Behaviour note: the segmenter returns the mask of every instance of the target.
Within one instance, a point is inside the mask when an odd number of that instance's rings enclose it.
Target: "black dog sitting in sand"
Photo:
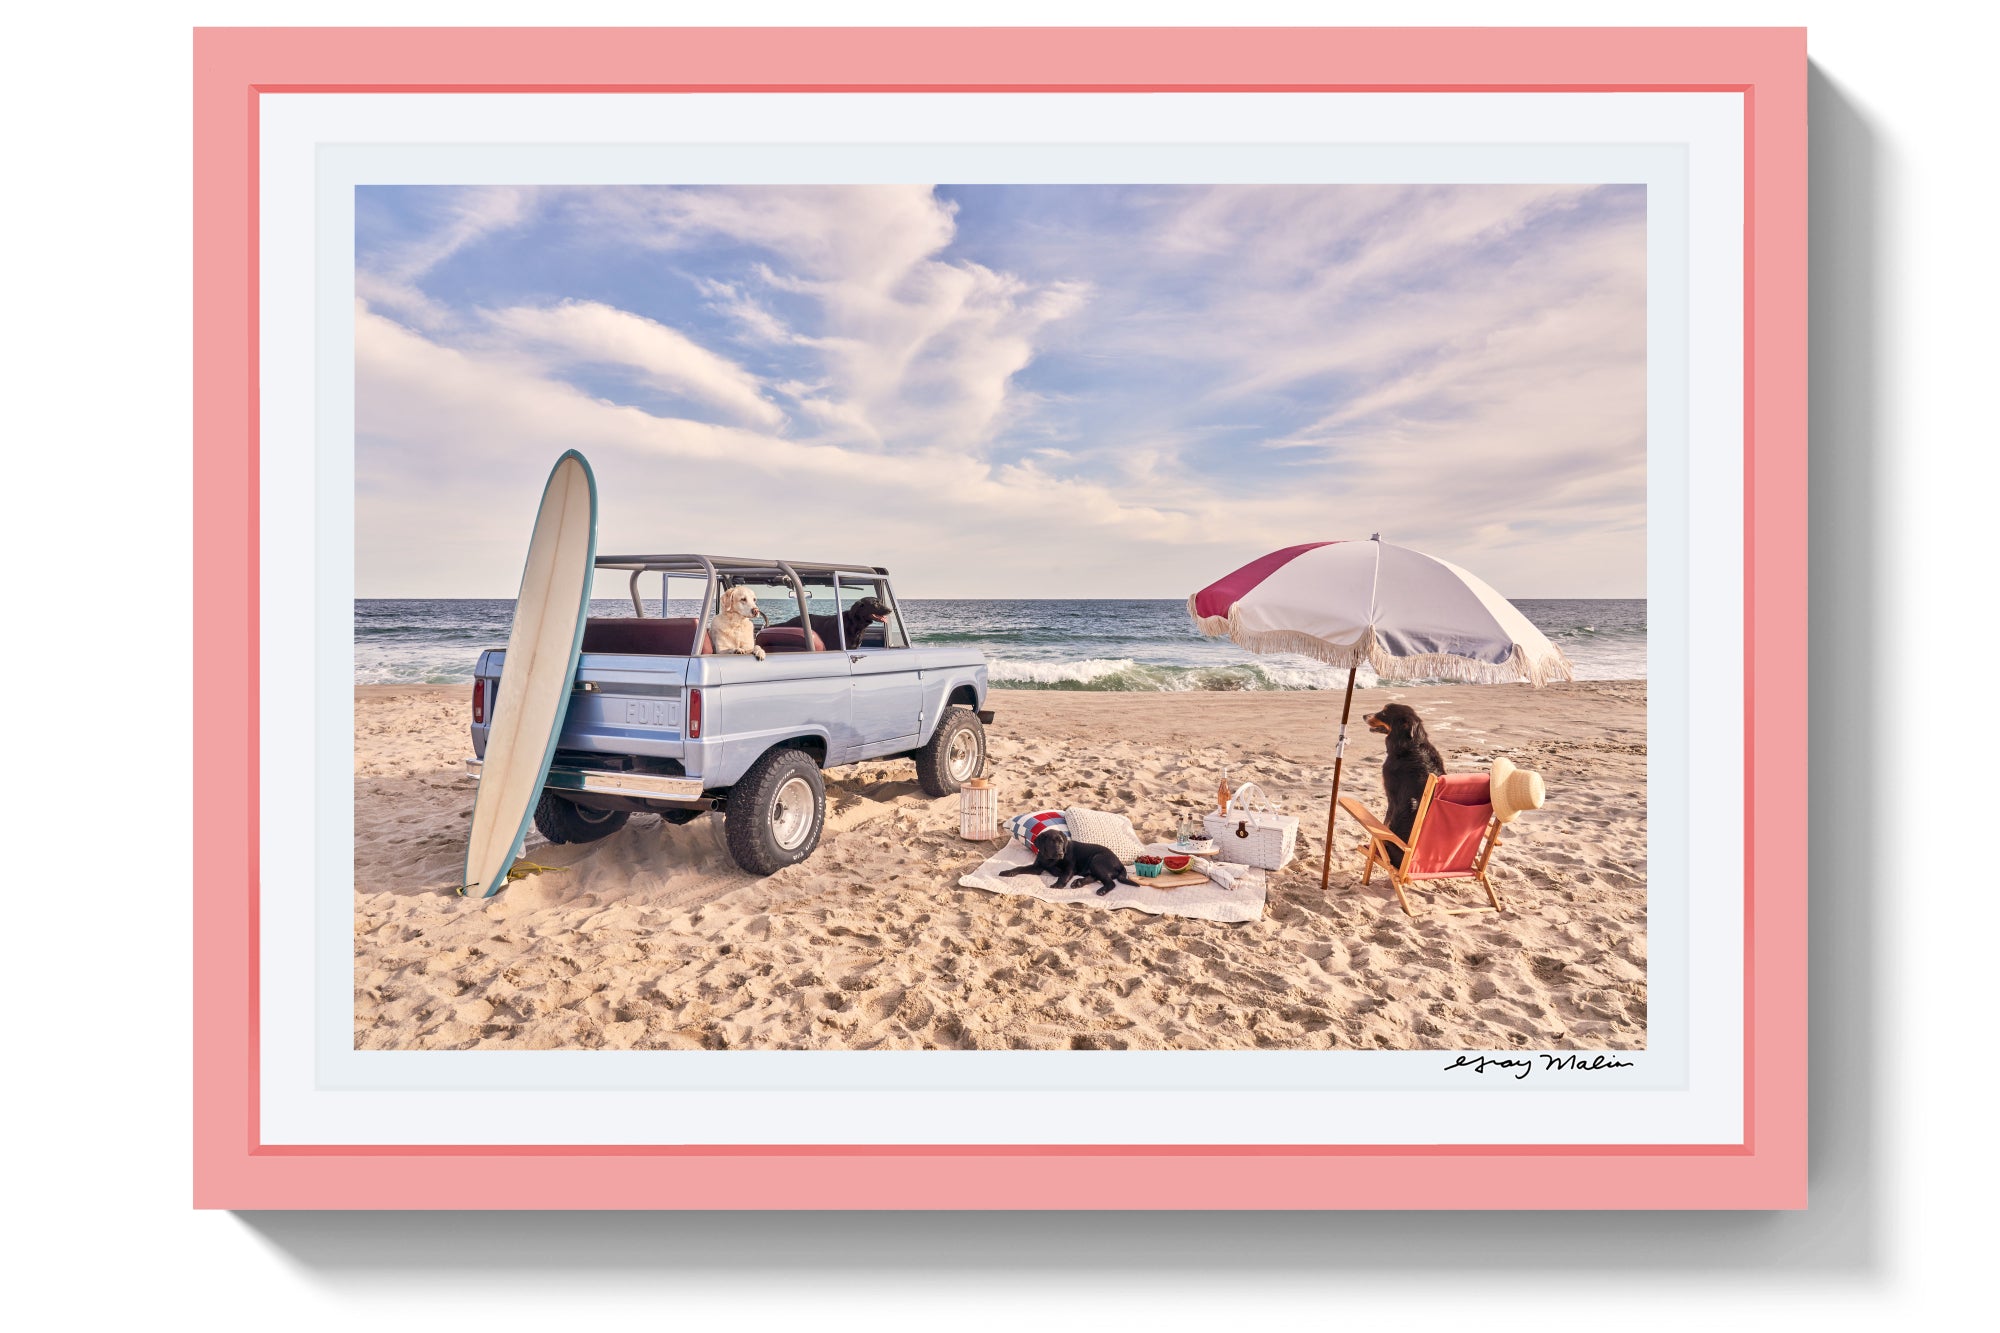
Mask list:
[[[1383,781],[1387,802],[1386,823],[1399,839],[1408,840],[1428,777],[1445,774],[1445,766],[1438,749],[1432,744],[1415,709],[1401,704],[1389,704],[1364,718],[1370,729],[1386,735]],[[1395,866],[1401,868],[1402,849],[1385,844],[1385,850]]]
[[[1055,876],[1055,888],[1071,888],[1088,879],[1095,879],[1102,885],[1095,892],[1100,896],[1108,894],[1120,883],[1137,886],[1136,881],[1127,877],[1123,861],[1111,850],[1100,845],[1074,841],[1061,831],[1051,829],[1040,834],[1034,841],[1035,860],[1032,864],[998,872],[1002,876],[1046,874]]]

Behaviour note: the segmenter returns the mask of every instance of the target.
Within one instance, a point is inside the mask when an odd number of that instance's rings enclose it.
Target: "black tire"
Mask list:
[[[623,828],[629,818],[629,811],[589,809],[544,790],[537,804],[534,816],[535,826],[551,844],[579,844],[600,840]]]
[[[973,709],[953,705],[945,710],[933,735],[926,745],[913,752],[920,788],[931,797],[947,796],[959,791],[965,781],[983,773],[986,756],[986,745],[983,726]]]
[[[743,870],[762,877],[807,858],[816,847],[824,827],[825,807],[823,778],[812,757],[797,749],[780,748],[763,754],[731,789],[726,802],[724,831],[731,856]]]

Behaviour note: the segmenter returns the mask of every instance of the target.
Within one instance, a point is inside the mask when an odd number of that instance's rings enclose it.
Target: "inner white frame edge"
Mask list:
[[[1658,888],[1688,876],[1689,754],[1703,748],[1704,808],[1741,809],[1742,663],[1742,113],[1738,94],[1155,94],[264,95],[260,115],[262,542],[261,1139],[267,1143],[754,1143],[758,1142],[1733,1143],[1742,1135],[1742,831],[1704,826],[1704,878],[1682,896]],[[1292,160],[1294,173],[1248,180],[1645,180],[1649,188],[1649,1019],[1649,1049],[1612,1078],[1469,1085],[1440,1052],[522,1052],[356,1052],[351,1049],[352,650],[352,187],[341,210],[327,168],[370,182],[710,180],[732,159],[757,168],[741,180],[1232,180],[1213,167],[1220,147],[1241,165]],[[294,688],[303,661],[313,662],[313,726],[302,729]],[[374,148],[393,172],[356,175]],[[1688,613],[1679,627],[1659,609],[1678,600]],[[328,249],[345,254],[345,271],[327,271]],[[663,176],[672,161],[709,169]],[[1160,174],[1178,152],[1184,175]],[[1660,735],[1689,738],[1667,754]]]

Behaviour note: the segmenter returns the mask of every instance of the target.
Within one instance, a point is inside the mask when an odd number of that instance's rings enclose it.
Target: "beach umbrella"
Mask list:
[[[1316,542],[1289,547],[1262,556],[1189,597],[1188,611],[1203,635],[1228,638],[1256,653],[1299,653],[1349,670],[1337,741],[1322,874],[1323,891],[1330,880],[1331,848],[1356,671],[1366,663],[1381,680],[1439,679],[1468,683],[1529,682],[1535,686],[1574,677],[1565,655],[1500,594],[1466,570],[1432,555],[1383,542],[1377,533],[1368,540]]]

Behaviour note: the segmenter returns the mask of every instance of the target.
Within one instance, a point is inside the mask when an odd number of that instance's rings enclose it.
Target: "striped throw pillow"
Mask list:
[[[1013,839],[1032,849],[1036,837],[1051,828],[1066,832],[1067,826],[1063,811],[1044,811],[1017,815],[1007,820],[1005,826]]]

